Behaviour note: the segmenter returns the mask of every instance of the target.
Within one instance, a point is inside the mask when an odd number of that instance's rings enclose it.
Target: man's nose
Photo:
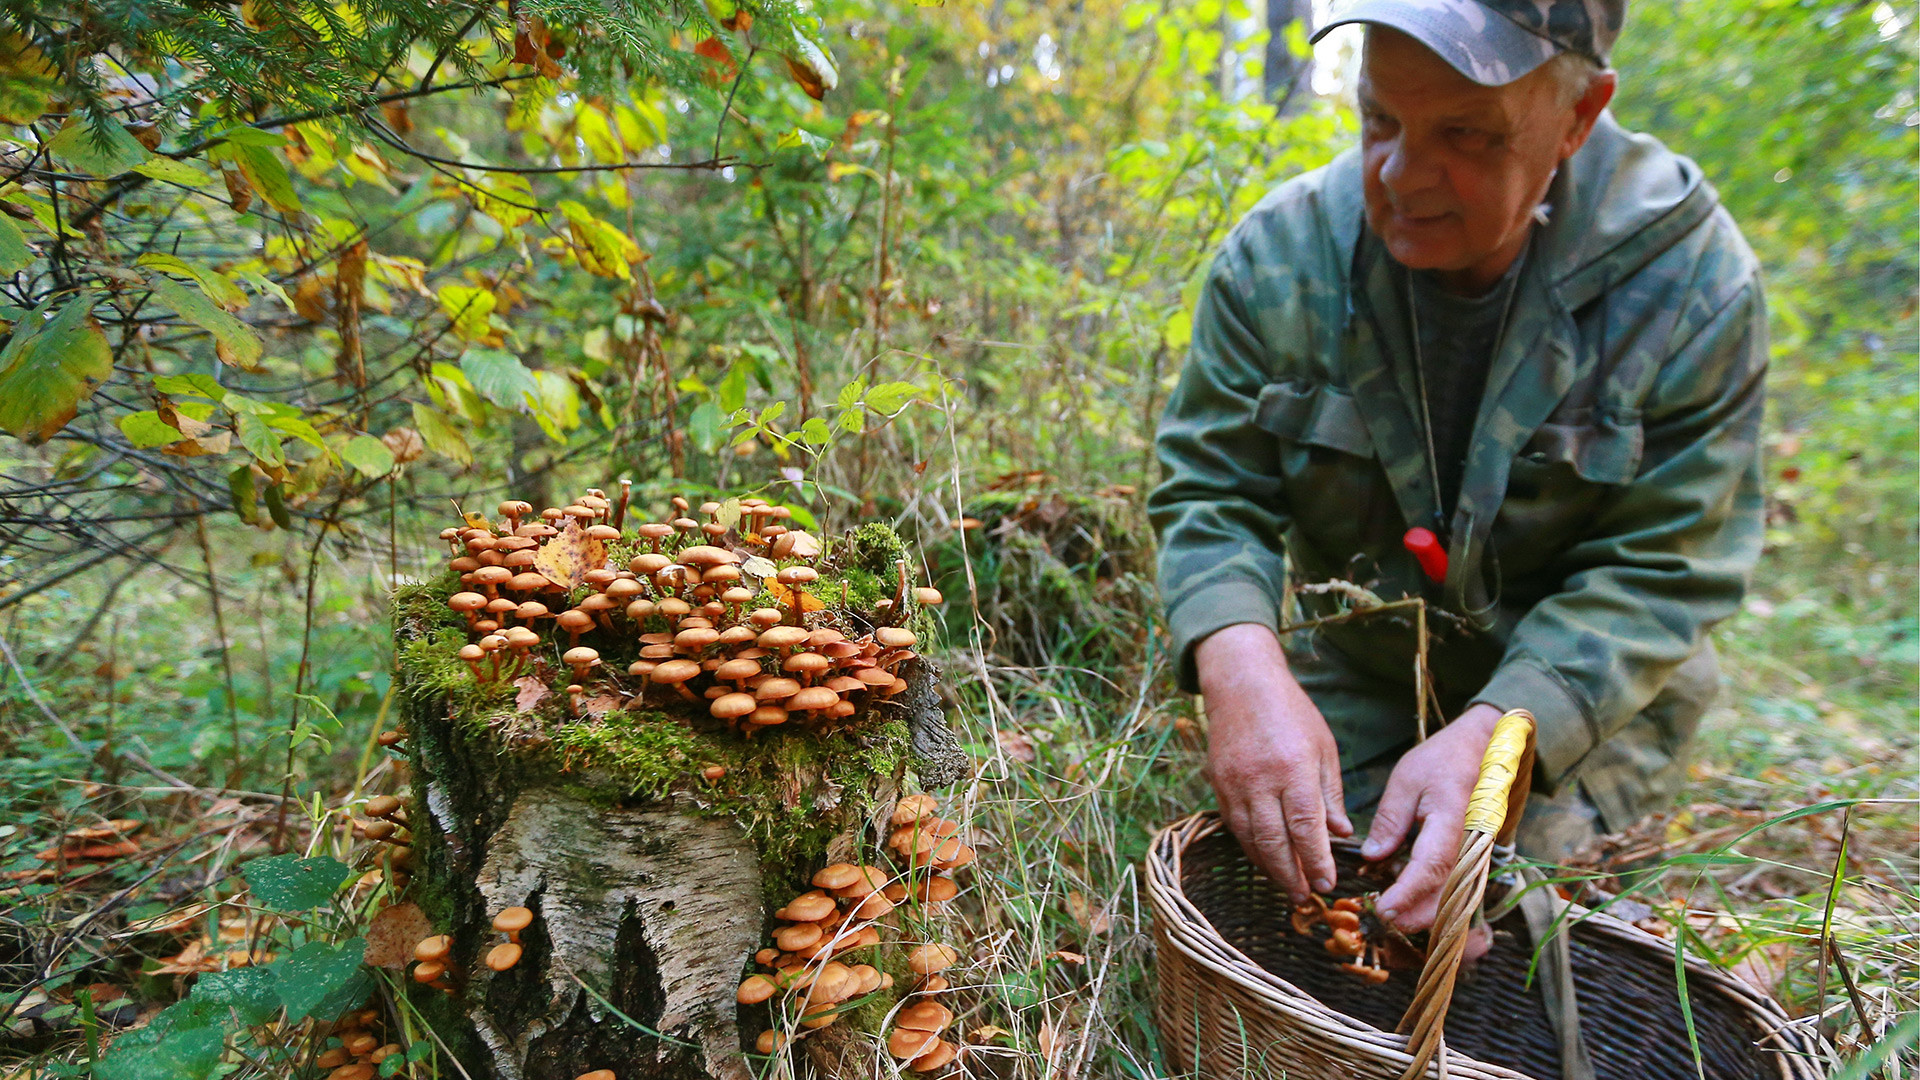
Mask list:
[[[1410,146],[1405,135],[1392,139],[1379,172],[1380,182],[1397,200],[1432,187],[1436,172],[1417,150]]]

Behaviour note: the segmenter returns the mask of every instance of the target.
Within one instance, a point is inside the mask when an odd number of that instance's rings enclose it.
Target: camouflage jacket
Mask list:
[[[1451,563],[1444,585],[1431,584],[1402,545],[1406,529],[1438,522],[1412,366],[1406,272],[1365,228],[1358,152],[1278,186],[1231,231],[1212,265],[1195,309],[1191,352],[1156,437],[1165,478],[1148,503],[1161,542],[1160,581],[1184,688],[1196,690],[1192,647],[1209,633],[1237,622],[1278,626],[1289,563],[1295,581],[1353,579],[1387,598],[1421,594],[1459,618],[1437,621],[1432,670],[1449,716],[1477,701],[1532,710],[1540,720],[1536,785],[1547,793],[1577,779],[1610,829],[1623,827],[1680,784],[1681,756],[1719,681],[1707,630],[1737,606],[1762,544],[1759,442],[1768,343],[1757,262],[1696,165],[1648,137],[1623,131],[1608,113],[1551,186],[1549,224],[1536,228],[1474,430],[1457,507],[1444,529]],[[1408,743],[1413,732],[1412,627],[1380,618],[1319,630],[1314,645],[1372,689],[1319,703],[1339,738],[1348,769]],[[1332,610],[1310,599],[1307,616]]]

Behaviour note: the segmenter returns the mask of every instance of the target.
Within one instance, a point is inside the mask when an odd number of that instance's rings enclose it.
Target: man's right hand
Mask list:
[[[1287,890],[1296,903],[1305,901],[1309,890],[1325,893],[1333,887],[1335,872],[1328,835],[1350,836],[1353,830],[1344,810],[1337,745],[1323,717],[1292,676],[1275,634],[1260,624],[1236,624],[1209,635],[1196,647],[1195,660],[1208,720],[1208,780],[1215,789],[1225,822],[1253,861]]]

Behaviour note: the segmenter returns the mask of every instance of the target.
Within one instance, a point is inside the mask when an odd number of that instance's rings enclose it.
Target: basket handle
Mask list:
[[[1479,910],[1484,897],[1494,844],[1509,842],[1520,818],[1530,785],[1535,719],[1529,711],[1514,708],[1500,717],[1483,759],[1479,777],[1469,802],[1459,857],[1443,888],[1431,936],[1428,957],[1398,1031],[1409,1036],[1408,1050],[1413,1059],[1400,1080],[1412,1080],[1423,1075],[1434,1056],[1444,1051],[1443,1027],[1474,916]]]

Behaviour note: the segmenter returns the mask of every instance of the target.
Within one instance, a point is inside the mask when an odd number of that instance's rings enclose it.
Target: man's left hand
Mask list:
[[[1487,748],[1502,712],[1488,704],[1475,704],[1459,718],[1406,753],[1392,771],[1361,852],[1369,860],[1385,859],[1399,849],[1416,822],[1420,825],[1407,866],[1392,886],[1382,893],[1375,907],[1381,916],[1406,933],[1428,928],[1434,919],[1441,889],[1456,860],[1463,832],[1465,812]]]

